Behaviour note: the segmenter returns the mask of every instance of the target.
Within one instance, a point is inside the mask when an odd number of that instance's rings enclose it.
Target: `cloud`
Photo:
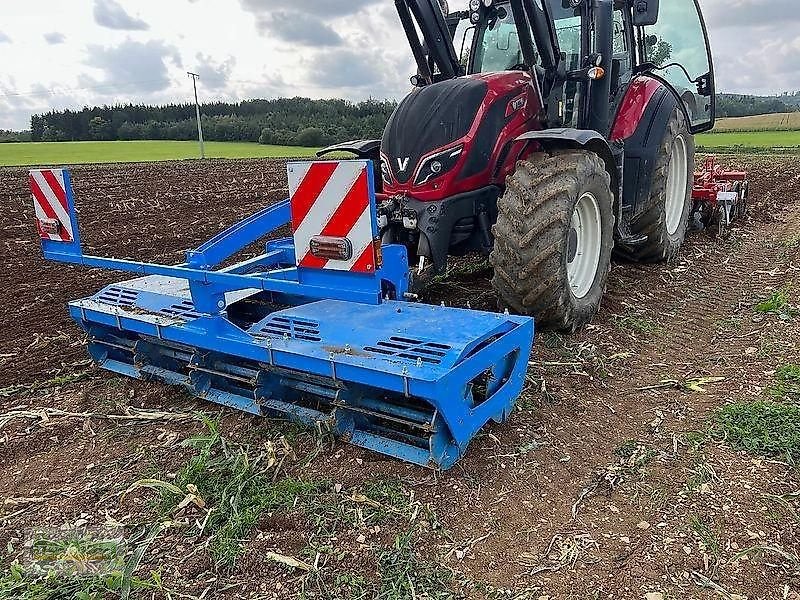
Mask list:
[[[755,27],[773,24],[785,24],[792,22],[800,21],[800,13],[797,9],[797,0],[709,0],[703,6],[704,15],[710,28],[721,28],[741,26]]]
[[[246,11],[256,14],[269,13],[276,10],[287,9],[321,18],[333,18],[352,15],[371,5],[379,4],[384,0],[241,0],[241,5]]]
[[[70,93],[59,91],[60,82],[37,83],[33,85],[23,93],[16,92],[19,88],[18,82],[12,77],[1,77],[0,82],[0,129],[22,130],[30,128],[30,118],[32,114],[45,112],[55,106],[75,106],[79,105],[78,99]]]
[[[149,29],[149,25],[144,21],[128,14],[124,8],[115,0],[95,0],[93,13],[95,21],[100,26],[115,30],[142,31]]]
[[[201,84],[203,88],[213,90],[219,90],[226,87],[236,64],[236,59],[232,56],[221,62],[215,62],[211,57],[197,52],[195,72],[200,76]]]
[[[51,45],[55,45],[64,43],[67,37],[63,33],[57,32],[50,32],[43,35],[46,42]]]
[[[296,90],[293,86],[286,82],[282,74],[278,72],[270,72],[264,71],[257,80],[243,82],[241,89],[241,99],[282,97],[288,97],[293,95],[297,95]]]
[[[753,38],[754,30],[748,27],[732,27],[722,33],[716,34],[712,31],[712,46],[715,56],[715,71],[718,91],[723,92],[770,95],[782,91],[792,91],[800,89],[800,72],[797,67],[800,62],[800,35],[790,28],[783,34],[774,32],[763,44],[750,46],[742,45],[740,40]]]
[[[99,81],[87,75],[82,76],[82,85],[102,85],[114,88],[113,92],[121,91],[154,92],[165,90],[170,86],[171,81],[169,77],[167,62],[171,62],[177,66],[181,66],[180,54],[176,48],[161,41],[152,40],[145,43],[127,40],[120,45],[113,47],[104,47],[96,45],[87,45],[88,59],[85,64],[103,72],[103,78]]]
[[[256,16],[256,25],[259,32],[263,35],[267,35],[292,44],[316,47],[329,47],[342,45],[343,40],[339,34],[317,17],[309,14],[292,11],[277,11],[269,14]]]
[[[6,34],[4,32],[0,31],[0,43],[9,43],[11,42],[11,38]]]
[[[239,0],[244,10],[254,15],[257,29],[260,34],[269,36],[285,42],[312,47],[328,47],[341,46],[343,42],[342,35],[329,24],[332,19],[354,15],[373,5],[379,4],[382,0]]]
[[[362,99],[367,96],[380,98],[405,96],[410,87],[408,77],[404,75],[407,60],[394,60],[385,54],[367,55],[357,48],[341,48],[316,53],[311,60],[304,61],[307,68],[307,81],[315,87],[330,90],[335,96],[351,99]]]
[[[322,87],[337,88],[361,88],[371,86],[381,81],[381,71],[375,63],[373,57],[358,51],[350,49],[344,49],[337,51],[319,53],[313,62],[310,74],[313,81]]]
[[[791,91],[800,89],[800,71],[797,67],[800,62],[800,27],[792,23],[800,23],[800,14],[797,10],[797,0],[706,0],[703,4],[714,59],[717,90],[721,92],[770,95],[787,90]],[[742,42],[748,40],[759,41],[751,44]]]

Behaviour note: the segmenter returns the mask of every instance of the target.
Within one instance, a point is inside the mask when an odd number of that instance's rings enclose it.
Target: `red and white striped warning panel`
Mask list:
[[[368,273],[375,272],[377,256],[373,224],[375,220],[374,209],[371,205],[366,161],[291,162],[287,166],[290,196],[291,218],[298,266],[312,268]]]
[[[29,175],[30,186],[33,199],[38,230],[41,238],[47,240],[65,242],[72,242],[74,238],[70,216],[63,170],[59,169],[46,169],[42,170],[30,170]]]

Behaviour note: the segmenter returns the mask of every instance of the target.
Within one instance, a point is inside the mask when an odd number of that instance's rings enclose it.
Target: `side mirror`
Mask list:
[[[633,16],[633,26],[651,26],[656,24],[658,20],[659,8],[659,0],[632,0]]]

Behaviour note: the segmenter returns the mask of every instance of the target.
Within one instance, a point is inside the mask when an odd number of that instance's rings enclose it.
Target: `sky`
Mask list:
[[[5,1],[0,6],[0,129],[27,129],[31,113],[121,102],[152,103],[191,101],[191,82],[185,71],[199,72],[198,91],[201,101],[298,96],[359,100],[371,97],[401,99],[409,90],[409,78],[414,72],[412,58],[391,0],[43,0]],[[800,89],[800,14],[796,0],[700,0],[708,23],[717,73],[717,89],[724,92],[768,94]],[[451,9],[461,8],[466,0],[450,0]]]

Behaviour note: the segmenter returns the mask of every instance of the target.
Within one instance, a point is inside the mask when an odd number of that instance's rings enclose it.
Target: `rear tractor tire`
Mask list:
[[[689,223],[689,215],[693,205],[692,198],[695,146],[686,118],[681,108],[676,108],[671,116],[658,149],[649,192],[641,201],[643,205],[631,220],[630,233],[647,235],[647,239],[643,244],[630,248],[620,248],[619,252],[626,259],[651,263],[673,260],[684,243]]]
[[[609,271],[613,244],[614,216],[610,178],[603,161],[597,154],[587,151],[559,151],[551,155],[541,154],[519,162],[513,175],[508,178],[504,195],[498,201],[498,219],[493,228],[495,244],[489,259],[494,268],[493,286],[503,303],[516,312],[535,316],[537,328],[573,332],[591,320],[599,309]]]

